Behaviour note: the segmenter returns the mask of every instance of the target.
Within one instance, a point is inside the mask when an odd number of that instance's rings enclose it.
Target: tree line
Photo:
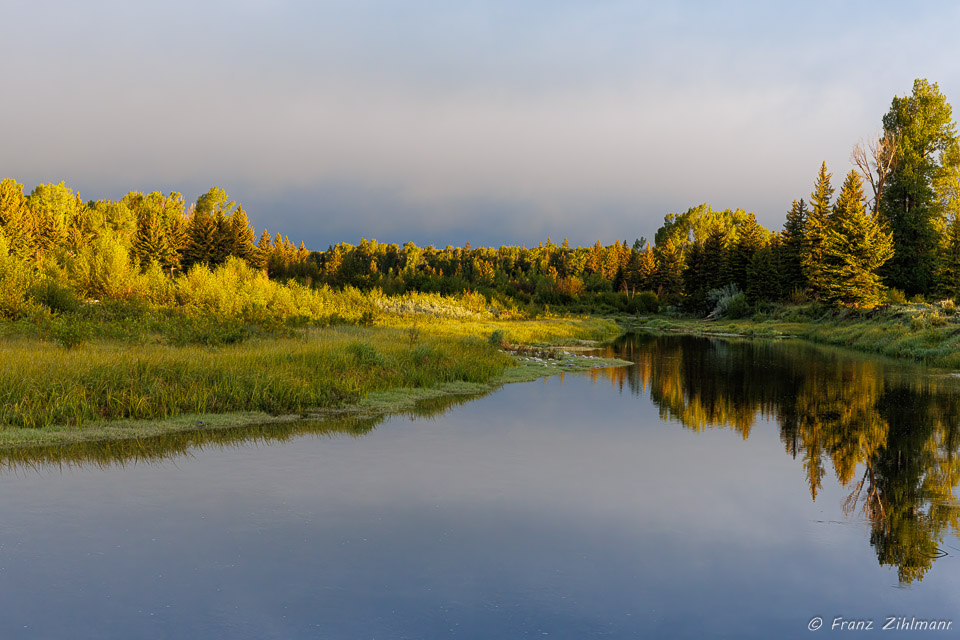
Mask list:
[[[258,237],[244,209],[215,186],[187,208],[181,193],[129,193],[119,200],[84,201],[62,183],[39,185],[28,194],[14,179],[0,181],[0,244],[23,265],[69,284],[85,296],[134,296],[136,292],[115,284],[133,272],[152,270],[172,278],[202,264],[214,269],[233,255],[273,278],[315,286],[379,288],[391,294],[412,291],[451,293],[470,291],[510,298],[524,304],[580,306],[599,310],[649,311],[665,304],[705,315],[770,301],[813,299],[836,305],[867,306],[875,304],[892,288],[907,296],[954,298],[960,295],[960,148],[950,106],[936,85],[918,78],[910,95],[894,98],[876,138],[853,149],[854,168],[847,173],[837,195],[825,162],[818,170],[809,199],[795,199],[780,231],[768,231],[743,209],[717,211],[705,204],[666,216],[651,245],[644,238],[578,248],[548,240],[533,247],[419,247],[410,241],[403,246],[362,239],[358,246],[340,242],[323,251],[310,251],[264,229]]]

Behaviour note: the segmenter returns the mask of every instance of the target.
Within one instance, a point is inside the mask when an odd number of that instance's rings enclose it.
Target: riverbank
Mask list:
[[[134,344],[127,340],[95,338],[68,349],[54,342],[21,335],[0,337],[0,351],[4,364],[0,372],[0,447],[32,446],[98,440],[142,438],[173,432],[287,422],[348,415],[368,417],[410,410],[421,402],[446,396],[482,395],[506,383],[621,363],[583,357],[554,348],[536,355],[510,351],[520,344],[581,344],[614,338],[620,331],[614,321],[591,318],[554,318],[520,321],[467,319],[436,322],[416,316],[392,319],[383,326],[342,326],[302,328],[284,335],[249,338],[240,343],[211,346],[178,344],[146,338]]]
[[[960,369],[960,314],[950,305],[905,304],[901,305],[886,305],[869,310],[823,308],[813,305],[779,307],[767,313],[759,313],[750,318],[709,320],[671,316],[653,316],[642,318],[622,318],[618,321],[625,330],[648,330],[706,335],[775,338],[800,338],[817,343],[849,348],[861,352],[911,360],[931,366]]]

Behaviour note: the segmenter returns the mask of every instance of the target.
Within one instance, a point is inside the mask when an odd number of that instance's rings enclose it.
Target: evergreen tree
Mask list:
[[[824,244],[826,238],[831,206],[830,201],[834,190],[831,186],[830,180],[832,176],[827,170],[826,163],[823,162],[816,181],[814,190],[811,194],[811,209],[806,220],[805,238],[802,262],[804,277],[813,296],[819,297],[822,292],[824,261]]]
[[[893,245],[892,234],[882,228],[877,219],[866,211],[861,177],[852,169],[846,178],[829,221],[824,243],[823,281],[822,294],[824,299],[835,304],[859,306],[871,305],[876,302],[880,287],[879,268],[893,256]]]
[[[269,257],[272,251],[272,243],[270,234],[265,227],[249,261],[254,268],[262,270],[266,269]]]
[[[892,170],[888,177],[880,205],[880,209],[893,235],[895,251],[894,256],[884,268],[884,277],[887,284],[910,294],[930,294],[935,289],[938,269],[938,250],[946,222],[943,210],[937,204],[936,184],[943,174],[955,170],[960,161],[956,128],[952,120],[952,109],[936,85],[924,79],[916,79],[910,96],[894,97],[890,109],[883,119],[884,131],[898,139]]]
[[[686,294],[685,307],[691,311],[706,312],[706,297],[707,292],[704,269],[702,243],[694,242],[687,246],[685,258],[685,266],[683,272],[684,291]]]
[[[702,275],[704,288],[707,292],[721,287],[728,283],[727,279],[729,271],[727,264],[727,259],[729,239],[727,233],[721,224],[715,223],[708,229],[703,245],[703,266]]]
[[[779,238],[756,251],[751,258],[747,271],[747,285],[745,291],[748,300],[753,303],[763,300],[769,301],[778,300],[781,296],[781,282],[776,260],[779,243]]]
[[[234,230],[231,224],[231,220],[225,215],[222,209],[217,209],[212,216],[213,226],[213,241],[209,259],[210,266],[216,266],[222,264],[230,256],[236,252]]]
[[[186,232],[186,239],[182,253],[181,263],[185,270],[196,264],[204,263],[211,264],[215,249],[216,223],[211,215],[194,208],[189,217]]]
[[[255,244],[255,233],[249,222],[246,212],[239,204],[230,218],[230,224],[232,240],[232,254],[250,263],[254,260]]]
[[[954,299],[960,298],[960,214],[954,213],[947,226],[943,258],[941,264],[941,293],[949,298]]]
[[[656,271],[654,280],[659,292],[660,299],[676,300],[683,292],[683,259],[680,248],[673,240],[668,240],[662,245],[657,247],[655,252],[656,262]]]
[[[751,213],[743,224],[739,227],[737,238],[730,253],[730,259],[729,272],[733,282],[737,284],[742,291],[746,291],[748,283],[748,271],[750,263],[755,253],[765,245],[765,230],[757,223],[755,215]]]
[[[796,290],[802,291],[807,288],[807,281],[804,274],[803,265],[804,248],[806,243],[807,208],[804,199],[794,200],[791,209],[787,214],[782,237],[782,252],[783,260],[781,280],[785,291],[790,292]]]
[[[167,241],[167,236],[158,217],[152,214],[148,214],[141,219],[133,242],[132,253],[144,270],[153,261],[157,262],[165,271],[170,272],[177,266],[179,262],[177,254]]]

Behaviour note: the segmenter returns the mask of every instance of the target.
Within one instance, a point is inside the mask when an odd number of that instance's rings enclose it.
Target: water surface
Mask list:
[[[142,442],[11,455],[0,479],[0,637],[485,638],[809,637],[808,621],[821,615],[827,633],[834,618],[873,620],[878,628],[888,616],[951,621],[960,603],[960,541],[956,536],[960,398],[956,378],[911,366],[797,343],[630,336],[610,348],[636,365],[509,386],[493,394],[454,406],[431,405],[415,416],[163,438]]]

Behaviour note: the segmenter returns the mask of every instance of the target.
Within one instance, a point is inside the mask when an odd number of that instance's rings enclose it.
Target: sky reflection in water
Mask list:
[[[514,385],[431,418],[392,417],[380,424],[351,422],[318,435],[262,431],[260,440],[216,446],[170,445],[175,457],[115,465],[13,466],[0,477],[0,637],[434,638],[593,637],[806,637],[812,616],[873,619],[877,628],[889,614],[949,620],[960,600],[955,501],[958,398],[954,381],[891,363],[801,345],[640,337],[616,345],[638,366]],[[866,473],[857,507],[845,513],[844,502]],[[949,554],[933,561],[909,553],[932,550]],[[864,493],[878,506],[863,512]]]

